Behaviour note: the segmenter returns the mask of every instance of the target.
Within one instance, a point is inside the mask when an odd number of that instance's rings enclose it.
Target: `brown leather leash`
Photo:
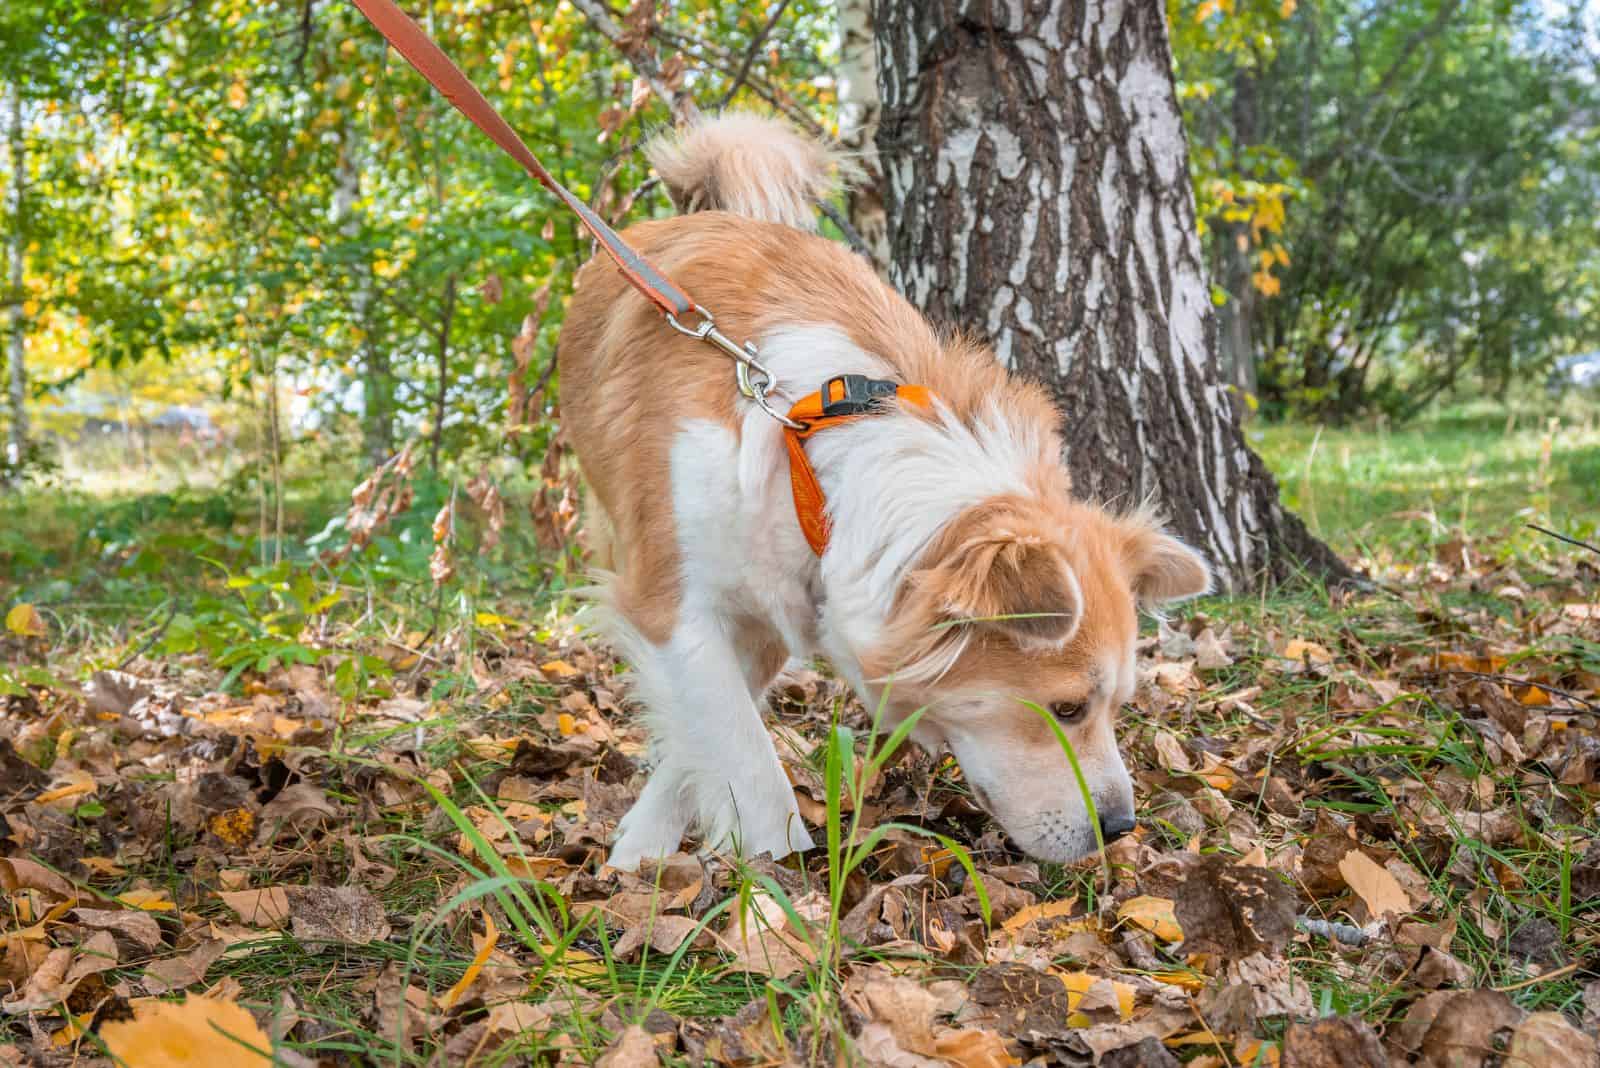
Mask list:
[[[467,118],[575,214],[631,285],[655,305],[672,329],[715,346],[735,361],[738,388],[785,428],[794,502],[801,529],[814,552],[820,557],[827,547],[830,531],[824,496],[802,442],[816,432],[868,415],[893,410],[886,402],[892,398],[926,408],[932,406],[932,394],[922,386],[908,386],[858,375],[840,375],[830,379],[817,391],[798,400],[786,415],[772,407],[767,394],[776,379],[761,363],[752,343],[738,344],[716,328],[714,317],[629,244],[589,206],[558,182],[462,71],[393,0],[351,0],[391,45]],[[680,318],[693,315],[700,318],[692,327]]]
[[[775,419],[787,426],[790,421],[766,399],[774,377],[760,362],[753,344],[735,342],[716,327],[714,316],[639,253],[583,201],[556,180],[497,111],[442,49],[392,0],[353,0],[354,4],[397,51],[459,111],[525,169],[541,185],[558,197],[579,219],[633,287],[650,300],[674,330],[713,345],[736,362],[739,390]],[[697,315],[698,321],[691,325],[683,319]]]
[[[701,311],[694,301],[626,242],[591,208],[557,181],[455,63],[393,0],[352,0],[358,8],[398,52],[459,111],[524,168],[526,172],[572,210],[629,281],[665,315],[682,316]]]

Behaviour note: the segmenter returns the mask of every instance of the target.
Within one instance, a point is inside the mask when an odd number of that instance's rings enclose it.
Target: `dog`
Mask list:
[[[814,203],[829,192],[836,162],[826,149],[777,120],[733,112],[654,141],[647,153],[681,214],[631,226],[625,239],[715,315],[724,334],[754,344],[785,406],[843,374],[923,388],[924,402],[882,397],[867,413],[809,436],[801,455],[826,502],[826,547],[813,548],[798,512],[784,427],[736,389],[733,361],[710,345],[672,330],[608,262],[594,258],[579,271],[558,347],[562,418],[585,482],[599,581],[594,593],[599,627],[631,667],[650,733],[650,776],[621,823],[607,862],[621,871],[675,851],[692,828],[708,848],[776,858],[813,846],[762,715],[764,693],[789,658],[825,657],[887,729],[922,709],[910,737],[931,751],[952,750],[975,797],[1023,851],[1047,861],[1077,860],[1135,827],[1132,784],[1114,735],[1117,710],[1133,696],[1138,611],[1207,592],[1211,581],[1205,560],[1162,528],[1147,509],[1121,515],[1071,495],[1055,407],[1039,387],[1011,376],[981,343],[938,331],[851,250],[816,233]],[[1082,790],[1042,709],[1059,721],[1071,743],[1101,824],[1098,838]]]

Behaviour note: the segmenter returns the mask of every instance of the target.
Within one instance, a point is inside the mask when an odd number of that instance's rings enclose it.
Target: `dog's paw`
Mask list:
[[[687,827],[688,814],[673,805],[667,803],[647,786],[645,792],[619,823],[617,836],[607,861],[608,865],[619,870],[636,870],[642,861],[658,859],[678,852],[681,841]]]
[[[706,840],[717,851],[734,853],[748,858],[768,854],[774,859],[780,859],[792,853],[812,849],[814,844],[785,781],[783,790],[778,795],[716,806],[714,812],[702,817]],[[746,798],[769,791],[742,791]]]
[[[619,829],[619,837],[613,845],[605,864],[619,871],[636,871],[644,861],[660,859],[678,852],[682,833],[670,836],[666,833],[650,834],[624,826]]]

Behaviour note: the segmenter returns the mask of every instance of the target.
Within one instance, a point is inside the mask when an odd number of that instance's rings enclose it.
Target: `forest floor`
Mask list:
[[[342,499],[354,472],[291,471],[281,525],[241,477],[197,488],[93,496],[56,487],[0,502],[0,980],[0,1066],[138,1064],[717,1064],[1502,1065],[1595,1067],[1600,1003],[1600,553],[1530,529],[1529,522],[1594,545],[1600,510],[1600,430],[1588,423],[1510,423],[1503,414],[1386,432],[1253,429],[1292,506],[1375,582],[1366,592],[1301,589],[1190,604],[1140,640],[1141,686],[1118,731],[1136,781],[1141,826],[1100,864],[1040,865],[1017,853],[972,802],[951,760],[872,745],[869,714],[821,670],[796,670],[773,690],[771,723],[814,838],[840,843],[778,864],[681,854],[637,876],[599,867],[609,835],[639,789],[643,739],[615,662],[572,621],[581,567],[536,546],[525,522],[458,506],[451,577],[436,589],[428,573],[435,511],[468,491],[415,473],[410,506],[378,522],[366,548],[330,558],[350,537]]]

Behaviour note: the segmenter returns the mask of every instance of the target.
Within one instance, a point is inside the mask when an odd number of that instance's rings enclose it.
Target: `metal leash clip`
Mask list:
[[[757,349],[750,343],[739,344],[717,329],[713,315],[697,307],[695,311],[702,319],[695,327],[686,326],[671,313],[666,313],[665,319],[672,328],[682,334],[711,344],[735,361],[737,385],[741,394],[753,400],[770,417],[789,429],[804,429],[804,424],[796,422],[772,406],[767,396],[776,378],[759,360]]]

